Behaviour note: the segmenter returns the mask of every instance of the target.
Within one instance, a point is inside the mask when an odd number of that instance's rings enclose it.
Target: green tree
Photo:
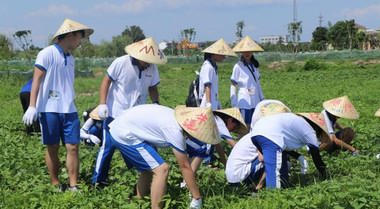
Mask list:
[[[32,47],[33,47],[31,34],[32,34],[31,30],[20,30],[13,34],[13,36],[16,42],[24,52],[27,60],[31,63],[32,53],[30,49]]]
[[[237,21],[236,28],[237,26],[237,30],[235,34],[238,42],[239,41],[242,39],[243,35],[243,30],[245,26],[245,25],[244,21],[239,21],[238,23]]]
[[[4,35],[2,34],[0,34],[0,59],[4,60],[8,60],[12,58],[13,56],[13,45],[10,39]]]
[[[297,21],[299,22],[292,22],[288,24],[288,31],[292,39],[292,41],[294,48],[294,52],[297,52],[298,50],[297,46],[300,41],[300,36],[302,33],[302,21]]]
[[[339,50],[346,49],[351,49],[354,47],[358,48],[357,47],[357,42],[355,38],[355,34],[357,33],[357,29],[356,29],[354,20],[349,20],[351,21],[339,21],[329,28],[327,35],[328,41],[334,48]]]
[[[327,40],[327,35],[328,29],[324,27],[317,27],[312,34],[311,49],[316,50],[326,50],[328,39]]]
[[[143,31],[139,26],[133,25],[129,27],[127,25],[126,28],[122,33],[121,35],[124,36],[129,36],[133,42],[134,42],[145,39],[145,35]]]

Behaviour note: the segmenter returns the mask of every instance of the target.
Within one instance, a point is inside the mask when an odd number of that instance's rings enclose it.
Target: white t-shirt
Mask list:
[[[233,66],[233,71],[231,77],[231,81],[236,82],[237,92],[237,107],[243,109],[250,109],[255,108],[260,101],[264,99],[264,97],[260,83],[260,74],[258,69],[253,66],[254,72],[254,78],[248,66],[244,65],[243,61],[239,61]]]
[[[323,109],[322,113],[325,119],[325,121],[327,128],[328,131],[330,136],[331,137],[335,135],[334,126],[333,128],[334,124],[333,123],[329,118],[325,109],[324,111]]]
[[[200,72],[199,83],[199,96],[202,100],[200,107],[205,107],[207,102],[206,100],[205,89],[205,84],[211,84],[211,97],[210,102],[212,106],[212,110],[216,110],[221,108],[220,105],[221,107],[218,97],[218,76],[215,71],[215,69],[212,65],[207,59],[203,64]]]
[[[120,143],[128,145],[135,145],[145,141],[157,147],[166,147],[171,146],[182,152],[185,152],[185,138],[182,129],[175,119],[174,110],[167,107],[155,104],[145,104],[143,105],[136,106],[125,111],[119,116],[114,119],[109,125],[111,134],[114,139]]]
[[[270,115],[260,119],[251,130],[251,136],[261,135],[267,138],[275,143],[283,149],[289,151],[298,149],[306,145],[311,145],[315,147],[319,147],[319,143],[314,130],[305,119],[292,113],[278,113],[280,114]]]
[[[72,55],[66,54],[65,56],[63,49],[58,44],[54,44],[45,48],[38,53],[35,63],[35,66],[40,69],[46,71],[46,75],[42,80],[40,85],[36,104],[37,112],[71,113],[77,112],[74,102],[75,97],[74,86],[74,82],[75,74],[74,70],[75,64],[75,60]]]
[[[258,151],[254,144],[252,143],[250,134],[247,134],[236,143],[231,152],[228,158],[225,171],[227,180],[230,183],[236,183],[241,182],[249,176],[251,172],[251,165],[252,161],[258,157]]]
[[[256,122],[263,117],[263,116],[260,111],[263,106],[276,103],[284,106],[287,106],[280,101],[278,100],[271,100],[267,99],[269,100],[263,100],[258,103],[252,116],[251,123],[251,129],[252,129]]]
[[[137,105],[144,104],[146,103],[149,92],[148,93],[148,88],[156,85],[160,82],[158,70],[156,64],[151,64],[146,70],[140,71],[137,66],[132,65],[132,57],[128,55],[125,55],[114,60],[107,70],[108,75],[112,80],[110,88],[108,92],[106,105],[107,104],[109,111],[109,116],[115,118],[120,115],[122,111]]]

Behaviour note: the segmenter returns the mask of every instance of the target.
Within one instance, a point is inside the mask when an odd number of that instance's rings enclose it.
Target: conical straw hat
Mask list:
[[[220,136],[211,108],[187,107],[183,105],[180,105],[175,108],[175,117],[180,126],[189,134],[200,141],[204,142],[208,144],[217,144],[221,142]]]
[[[97,107],[91,111],[89,115],[89,117],[95,120],[101,120],[98,114],[99,110],[99,107]]]
[[[378,109],[375,114],[375,116],[380,117],[380,109]]]
[[[151,37],[145,39],[131,44],[125,47],[125,51],[131,56],[139,60],[152,64],[164,64],[167,62],[167,58],[159,47]]]
[[[58,30],[53,37],[52,40],[55,44],[58,40],[58,36],[64,34],[77,31],[84,30],[85,34],[83,38],[88,38],[94,31],[94,30],[83,24],[77,22],[70,19],[65,19],[64,21]]]
[[[297,115],[299,115],[307,119],[320,127],[323,131],[323,135],[319,140],[324,143],[330,143],[331,139],[329,135],[329,134],[326,122],[324,117],[322,113],[297,113]]]
[[[259,110],[259,118],[274,114],[281,113],[288,113],[292,111],[286,106],[286,105],[281,102],[277,100],[272,100],[267,103],[265,103],[259,107],[258,112]]]
[[[234,52],[260,52],[264,51],[259,45],[248,36],[247,36],[239,42],[233,49]]]
[[[222,114],[224,114],[231,117],[235,119],[240,123],[239,126],[239,127],[236,133],[239,134],[244,134],[248,132],[248,130],[244,120],[239,110],[240,109],[233,107],[235,108],[230,108],[219,110],[217,110],[213,111],[215,115]]]
[[[337,116],[341,118],[352,119],[357,119],[359,118],[359,114],[347,96],[342,96],[344,97],[341,97],[330,100],[323,102],[323,105],[324,109],[333,115]]]
[[[233,50],[230,47],[223,39],[219,39],[218,41],[213,44],[202,51],[204,53],[216,54],[220,55],[231,56],[237,56]]]

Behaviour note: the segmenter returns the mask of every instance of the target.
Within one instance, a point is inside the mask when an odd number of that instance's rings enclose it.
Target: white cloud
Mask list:
[[[127,0],[122,4],[115,4],[106,2],[104,3],[97,4],[89,10],[92,12],[94,12],[98,14],[108,14],[106,15],[113,14],[136,13],[139,13],[147,9],[153,5],[155,1],[151,0]]]
[[[355,9],[345,9],[342,14],[348,17],[355,18],[359,18],[371,16],[375,16],[373,15],[380,17],[380,4],[374,4],[376,5],[371,5],[367,7]]]
[[[46,8],[40,9],[40,10],[29,13],[28,15],[32,17],[43,17],[62,16],[72,16],[78,13],[78,11],[74,9],[67,5],[63,4],[57,5],[59,4],[54,4],[50,5]]]

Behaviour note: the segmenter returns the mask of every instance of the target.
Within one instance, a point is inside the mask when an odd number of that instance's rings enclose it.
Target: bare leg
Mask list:
[[[79,159],[78,155],[79,151],[79,145],[77,144],[66,144],[66,149],[67,153],[66,160],[66,166],[68,170],[70,186],[76,186],[77,184],[79,173]]]
[[[53,145],[47,145],[47,149],[45,155],[45,161],[48,168],[49,173],[51,180],[51,184],[54,185],[59,185],[60,183],[59,179],[58,178],[58,174],[60,166],[60,164],[58,156],[59,144],[55,144]]]
[[[136,198],[142,198],[150,193],[150,188],[152,181],[152,175],[153,175],[152,171],[144,171],[146,172],[142,172],[139,177],[136,188],[137,192],[136,196],[138,197]]]
[[[198,170],[203,160],[203,158],[198,157],[194,157],[193,159],[192,157],[191,163],[191,167],[194,173],[195,176],[197,171]]]
[[[151,208],[161,208],[161,201],[166,191],[167,179],[169,172],[169,168],[168,164],[164,163],[158,167],[153,170],[153,175],[151,191]]]

